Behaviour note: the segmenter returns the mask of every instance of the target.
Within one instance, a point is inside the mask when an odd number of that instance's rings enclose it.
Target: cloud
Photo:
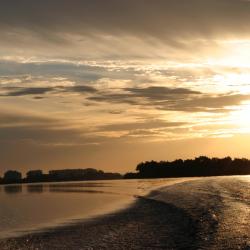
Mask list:
[[[0,95],[0,96],[5,97],[17,96],[36,95],[42,95],[53,92],[58,94],[59,93],[76,93],[80,94],[87,93],[93,93],[97,91],[95,88],[88,86],[81,85],[83,86],[77,85],[79,86],[63,87],[65,86],[49,87],[27,87],[29,88],[21,87],[6,87],[1,89],[3,90],[8,91],[4,93]],[[38,96],[35,98],[41,99],[44,97],[42,96]]]
[[[44,145],[51,146],[77,146],[82,146],[93,143],[98,143],[104,141],[105,139],[101,137],[90,135],[86,128],[84,130],[73,126],[75,125],[70,120],[59,118],[53,118],[49,116],[40,115],[22,112],[9,112],[9,113],[1,111],[0,114],[0,145],[6,143],[16,143]]]
[[[76,85],[78,86],[67,87],[63,87],[63,90],[66,92],[84,93],[94,93],[98,91],[94,88],[90,86]]]
[[[57,121],[51,118],[39,116],[32,114],[25,113],[21,112],[17,112],[5,111],[5,112],[1,110],[0,113],[0,127],[12,127],[36,125],[43,126],[41,125],[46,125],[49,123],[51,124]]]
[[[249,75],[249,47],[250,1],[242,0],[94,0],[45,0],[41,1],[27,0],[2,0],[0,11],[0,155],[1,166],[8,166],[12,162],[17,166],[31,162],[30,166],[44,165],[51,166],[53,162],[56,167],[85,163],[101,162],[101,166],[120,166],[121,156],[126,160],[122,163],[128,166],[126,159],[145,160],[145,155],[155,156],[169,146],[169,141],[179,139],[203,137],[198,147],[214,148],[205,145],[205,137],[229,134],[238,134],[241,129],[247,127],[244,119],[240,119],[249,110],[248,104],[240,105],[250,100]],[[168,141],[164,146],[152,148],[153,143],[157,140]],[[145,151],[143,143],[150,141],[150,150]],[[181,143],[175,149],[175,155],[179,154]],[[183,152],[194,151],[192,147],[187,147]],[[141,152],[140,159],[137,152]]]
[[[1,95],[0,96],[17,96],[34,95],[40,95],[45,94],[54,90],[53,88],[47,87],[35,87],[33,88],[13,88],[16,90],[12,91],[9,91],[8,93]]]
[[[99,102],[118,103],[124,103],[134,105],[142,106],[149,108],[149,107],[162,110],[173,111],[198,112],[224,112],[228,111],[227,107],[235,106],[240,104],[244,101],[250,100],[250,95],[238,94],[204,94],[204,93],[183,88],[154,87],[148,87],[146,88],[125,88],[123,93],[100,93],[95,96],[88,97],[88,100]]]
[[[236,33],[243,29],[247,30],[247,24],[250,19],[249,13],[250,9],[250,5],[249,1],[239,0],[189,0],[190,1],[178,0],[141,0],[134,1],[112,0],[105,1],[93,0],[75,0],[71,1],[63,0],[57,0],[51,1],[47,0],[34,4],[33,0],[25,0],[21,2],[16,0],[5,1],[1,4],[0,17],[0,24],[2,29],[6,28],[24,29],[31,30],[45,36],[45,38],[53,33],[103,33],[110,34],[127,33],[131,35],[145,35],[159,37],[164,37],[168,36],[171,41],[170,35],[181,36],[186,35],[190,36],[195,33],[209,36],[214,32],[218,33],[222,31],[226,33],[231,32]]]
[[[170,128],[182,126],[187,125],[187,123],[179,122],[168,122],[161,120],[147,120],[142,122],[140,121],[128,123],[119,123],[101,126],[97,127],[97,130],[102,131],[126,131],[143,130],[147,131],[146,130],[162,128]]]
[[[124,90],[129,92],[133,94],[136,97],[142,97],[152,99],[161,100],[161,99],[165,100],[167,96],[169,98],[170,98],[177,95],[180,96],[185,95],[183,96],[194,94],[201,94],[201,92],[195,91],[189,89],[183,88],[173,88],[154,86],[153,87],[141,88],[125,88]]]
[[[30,81],[30,77],[42,77],[53,78],[53,77],[68,78],[69,77],[77,81],[91,81],[100,79],[104,73],[108,74],[107,70],[103,67],[91,66],[86,64],[78,65],[77,62],[73,63],[74,62],[69,62],[53,61],[45,60],[41,62],[40,61],[28,62],[24,60],[19,62],[15,60],[17,58],[12,58],[12,60],[0,60],[0,75],[5,77],[3,80],[3,84],[5,79],[7,83],[9,79],[5,78],[8,77],[23,77],[22,81]]]
[[[98,60],[106,59],[107,60],[127,58],[165,58],[172,59],[177,57],[183,61],[188,56],[200,57],[211,50],[216,53],[221,51],[220,39],[229,38],[249,37],[248,26],[250,19],[250,1],[238,0],[191,0],[187,1],[181,0],[134,0],[109,0],[105,1],[95,0],[77,0],[69,1],[65,0],[43,1],[34,5],[33,0],[25,0],[21,2],[17,0],[13,0],[9,2],[5,1],[1,4],[0,15],[1,47],[3,48],[1,54],[6,55],[14,54],[29,57],[33,56],[59,58],[94,58]],[[181,50],[181,54],[175,53]]]
[[[109,87],[113,80],[114,81],[113,85],[117,84],[115,80],[118,82],[129,81],[136,78],[138,73],[143,74],[146,69],[138,69],[138,65],[130,66],[126,63],[121,65],[117,62],[103,63],[97,66],[95,62],[71,59],[73,60],[66,61],[58,59],[51,62],[49,59],[39,59],[32,61],[12,57],[8,60],[0,58],[0,86],[20,86],[29,87],[40,86],[44,87],[68,85],[68,86],[79,85],[88,85],[95,84],[95,87]]]
[[[218,112],[229,111],[224,108],[240,105],[243,101],[245,101],[250,100],[250,95],[238,94],[223,94],[219,95],[205,95],[201,97],[188,99],[189,100],[183,100],[179,102],[177,102],[172,106],[174,110],[186,111],[191,112]],[[168,108],[168,107],[167,103],[165,107],[163,104],[163,108]]]

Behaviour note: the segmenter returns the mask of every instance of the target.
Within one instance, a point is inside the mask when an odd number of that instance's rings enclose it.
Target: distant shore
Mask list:
[[[5,172],[3,178],[0,178],[0,184],[10,184],[33,183],[56,182],[84,181],[97,180],[110,180],[121,179],[124,177],[118,173],[104,172],[104,171],[91,168],[86,169],[69,169],[55,170],[51,170],[47,173],[45,173],[41,170],[31,170],[26,173],[26,177],[22,177],[22,173],[16,170],[10,170]]]
[[[244,175],[250,175],[250,160],[245,158],[236,158],[232,159],[231,157],[217,158],[216,157],[210,158],[205,156],[201,156],[194,159],[185,159],[187,160],[178,159],[171,161],[148,161],[139,163],[136,168],[136,172],[129,172],[123,175],[119,173],[110,172],[106,172],[92,168],[80,169],[73,169],[51,170],[44,174],[42,170],[31,170],[26,173],[26,177],[22,177],[22,173],[16,170],[10,170],[5,172],[3,178],[0,177],[0,184],[36,183],[41,182],[56,182],[79,181],[102,180],[129,179],[142,179],[165,178],[199,177],[223,176]]]

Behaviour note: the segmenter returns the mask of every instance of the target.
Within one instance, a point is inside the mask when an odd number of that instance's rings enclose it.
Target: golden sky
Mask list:
[[[121,172],[132,171],[138,162],[146,160],[171,160],[177,158],[187,158],[202,155],[215,156],[250,157],[249,145],[250,129],[250,2],[246,0],[67,0],[40,1],[25,0],[2,0],[0,12],[0,174],[9,168],[25,171],[29,169],[83,168],[88,167]]]

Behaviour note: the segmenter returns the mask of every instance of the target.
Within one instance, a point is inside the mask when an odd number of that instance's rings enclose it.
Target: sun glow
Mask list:
[[[213,64],[220,65],[228,67],[250,69],[250,63],[249,59],[250,53],[250,40],[246,40],[242,39],[243,40],[227,40],[219,42],[219,44],[223,46],[224,51],[223,55],[221,58],[217,58],[216,61],[213,61]]]
[[[213,77],[213,82],[217,83],[223,90],[231,90],[236,91],[242,94],[246,94],[250,93],[250,72],[248,73],[230,73],[218,74]]]
[[[238,127],[241,133],[244,132],[250,132],[250,102],[246,102],[248,103],[245,103],[236,108],[235,111],[231,112],[230,115],[230,122]]]

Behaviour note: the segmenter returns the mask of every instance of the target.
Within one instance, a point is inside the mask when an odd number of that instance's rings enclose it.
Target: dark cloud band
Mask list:
[[[246,101],[250,99],[250,95],[238,94],[205,94],[201,92],[189,90],[190,89],[178,88],[156,87],[150,87],[146,88],[131,88],[123,89],[127,92],[116,94],[104,93],[88,97],[88,99],[94,101],[99,102],[120,103],[124,103],[128,104],[154,108],[156,109],[172,111],[199,112],[227,112],[231,106],[235,106],[241,104],[241,102]]]
[[[13,33],[19,30],[28,30],[38,34],[40,38],[44,37],[46,39],[58,36],[64,37],[64,34],[109,34],[113,35],[122,34],[136,36],[144,36],[161,38],[165,40],[174,41],[174,37],[188,37],[193,38],[195,34],[199,37],[207,37],[212,35],[229,34],[235,35],[244,32],[248,32],[248,24],[250,20],[250,2],[245,0],[153,0],[126,0],[110,0],[106,1],[98,0],[74,0],[70,1],[66,0],[55,0],[51,1],[47,0],[36,2],[29,0],[18,1],[18,0],[1,1],[0,16],[0,26],[2,31],[8,31],[9,39]],[[63,39],[54,39],[55,42],[63,42]],[[175,46],[178,44],[174,42]]]

